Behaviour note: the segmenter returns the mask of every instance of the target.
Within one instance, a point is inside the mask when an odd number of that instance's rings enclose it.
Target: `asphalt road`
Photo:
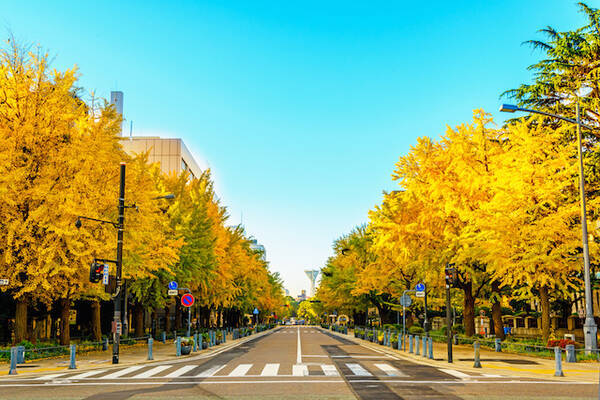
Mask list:
[[[214,352],[174,361],[101,369],[57,372],[33,377],[0,377],[0,399],[77,399],[104,400],[147,399],[336,399],[394,400],[401,399],[597,399],[598,385],[550,381],[538,381],[484,374],[470,375],[444,367],[436,368],[407,361],[392,354],[371,349],[318,328],[301,326],[280,328],[261,336],[256,336]]]

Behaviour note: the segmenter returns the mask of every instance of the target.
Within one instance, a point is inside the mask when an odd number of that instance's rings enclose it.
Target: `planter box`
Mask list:
[[[216,345],[220,345],[221,343],[222,342],[218,339],[216,339]]]
[[[193,346],[181,346],[181,354],[184,355],[189,355],[191,353],[192,347]]]
[[[202,349],[207,349],[208,347],[208,343],[206,342],[202,342]]]
[[[399,345],[398,341],[393,341],[392,344],[392,348],[394,349],[398,349],[398,345]]]

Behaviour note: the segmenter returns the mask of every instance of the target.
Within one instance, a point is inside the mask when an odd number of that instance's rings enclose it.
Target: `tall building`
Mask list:
[[[264,261],[266,261],[266,251],[265,247],[261,244],[258,243],[256,239],[252,239],[251,241],[251,245],[250,246],[252,250],[259,251],[261,252],[261,259]]]
[[[185,145],[182,139],[174,138],[146,137],[123,137],[120,142],[124,149],[128,154],[133,155],[148,152],[148,162],[153,163],[158,162],[163,172],[168,174],[174,172],[178,174],[184,171],[189,171],[192,177],[199,177],[202,172],[202,170],[197,163]],[[115,107],[116,111],[123,115],[123,92],[114,90],[111,94],[111,102]],[[123,136],[122,126],[121,128],[121,136]]]

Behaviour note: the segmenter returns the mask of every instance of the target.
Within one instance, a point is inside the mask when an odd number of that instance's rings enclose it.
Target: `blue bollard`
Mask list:
[[[76,369],[76,346],[75,344],[71,344],[70,347],[70,362],[69,369]]]
[[[151,336],[148,340],[148,360],[153,360],[153,339]]]
[[[500,352],[502,351],[501,348],[501,340],[500,338],[496,338],[495,341],[495,350],[496,352]]]
[[[162,343],[165,344],[166,342],[166,331],[163,331],[162,334]]]
[[[422,339],[422,350],[423,348],[422,356],[425,358],[427,358],[427,339],[429,339],[425,336],[423,336]]]
[[[227,332],[228,331],[224,330],[222,332],[222,343],[226,343],[226,338]]]
[[[25,361],[25,347],[23,346],[17,346],[17,364],[23,364]]]
[[[193,352],[196,352],[197,350],[198,335],[196,332],[193,337],[194,342],[193,345]]]
[[[16,375],[17,373],[17,348],[15,347],[11,347],[10,352],[10,366],[9,375]]]
[[[182,338],[178,337],[176,339],[176,355],[177,357],[181,356],[181,339]]]
[[[108,341],[108,337],[104,337],[103,342],[102,349],[103,351],[107,351],[108,349],[109,342]]]
[[[480,360],[480,343],[477,341],[476,340],[473,344],[474,350],[474,368],[482,368]]]
[[[570,363],[575,363],[577,362],[576,358],[575,347],[574,345],[566,345],[566,357],[565,362]]]
[[[421,341],[419,336],[417,335],[415,335],[416,347],[415,353],[416,355],[420,355],[420,347]]]
[[[554,347],[555,357],[555,371],[554,376],[559,377],[564,377],[564,374],[562,370],[562,356],[560,347]]]
[[[414,339],[413,335],[409,335],[408,337],[409,341],[409,353],[413,354],[411,353],[415,352],[413,350],[413,345]]]
[[[428,357],[429,359],[433,359],[433,341],[431,337],[429,337],[428,340],[428,344],[429,352]]]

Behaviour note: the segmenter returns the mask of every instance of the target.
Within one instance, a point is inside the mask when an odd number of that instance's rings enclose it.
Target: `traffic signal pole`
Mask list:
[[[120,168],[120,182],[118,206],[117,241],[116,274],[116,293],[114,298],[113,333],[113,351],[112,364],[119,364],[119,349],[121,321],[121,311],[122,297],[121,288],[122,266],[122,254],[123,244],[124,222],[125,196],[125,163],[121,163]]]
[[[446,284],[446,315],[447,337],[447,342],[448,362],[451,363],[453,362],[452,335],[452,326],[451,309],[451,305],[450,288],[449,284]]]

